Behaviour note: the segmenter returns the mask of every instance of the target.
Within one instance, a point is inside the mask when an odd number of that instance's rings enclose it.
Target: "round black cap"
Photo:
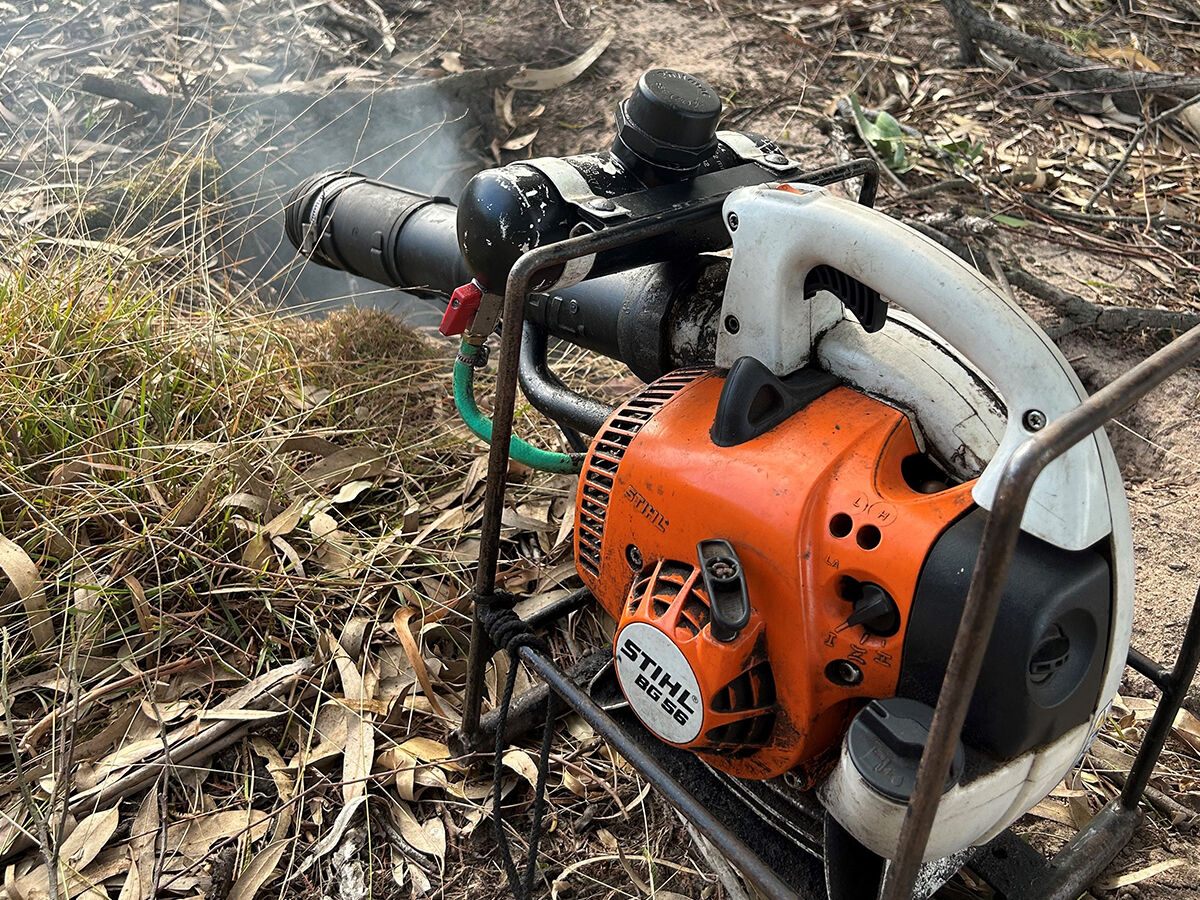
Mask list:
[[[907,803],[914,789],[917,771],[933,717],[933,709],[927,705],[910,699],[894,697],[881,700],[873,700],[854,717],[847,734],[847,751],[857,771],[870,786],[884,796]],[[965,763],[965,752],[959,741],[943,791],[948,790],[959,782]]]
[[[630,97],[617,106],[617,131],[614,152],[623,157],[628,153],[653,166],[674,170],[693,170],[714,151],[716,130],[722,107],[720,99],[712,88],[693,75],[669,69],[657,68],[643,73]]]

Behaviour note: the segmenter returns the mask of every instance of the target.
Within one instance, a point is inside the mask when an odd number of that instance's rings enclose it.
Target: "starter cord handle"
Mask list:
[[[474,396],[473,378],[475,366],[471,364],[479,351],[478,347],[464,340],[461,344],[458,356],[455,362],[453,379],[455,404],[460,415],[468,427],[476,436],[490,444],[492,437],[492,421],[480,412]],[[538,448],[513,435],[510,440],[509,454],[512,459],[529,467],[560,474],[575,474],[581,469],[582,454],[567,454],[549,451]]]

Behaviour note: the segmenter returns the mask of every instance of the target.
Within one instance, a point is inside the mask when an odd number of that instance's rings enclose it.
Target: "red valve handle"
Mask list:
[[[440,333],[447,336],[455,336],[463,334],[470,325],[479,307],[484,291],[477,281],[473,281],[454,290],[439,327]]]

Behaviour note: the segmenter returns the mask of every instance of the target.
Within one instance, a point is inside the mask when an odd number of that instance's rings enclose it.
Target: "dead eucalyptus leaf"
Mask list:
[[[1134,70],[1161,72],[1161,67],[1142,53],[1137,47],[1130,46],[1097,48],[1089,52],[1089,56],[1125,65]]]
[[[290,844],[289,840],[277,840],[256,854],[238,876],[225,900],[253,900],[266,882],[270,880]]]
[[[151,612],[148,599],[145,591],[139,580],[131,574],[127,574],[121,579],[129,589],[133,607],[141,630],[147,636],[152,635],[157,628],[157,623]]]
[[[403,742],[399,747],[419,759],[431,762],[436,762],[449,759],[452,755],[446,744],[425,737],[414,737]]]
[[[512,151],[523,149],[533,142],[540,130],[536,128],[530,132],[510,139],[501,144],[501,149]]]
[[[326,855],[337,847],[341,841],[352,820],[360,808],[368,798],[364,795],[355,798],[343,806],[330,829],[308,851],[304,859],[297,868],[297,874],[301,874],[306,871],[318,860]]]
[[[43,649],[55,639],[44,590],[36,565],[23,549],[6,537],[0,536],[0,568],[8,578],[25,608],[34,642],[38,649]]]
[[[90,887],[81,872],[104,850],[116,829],[120,819],[119,804],[112,808],[92,814],[81,820],[59,847],[57,881],[59,891],[71,897],[84,893]],[[40,896],[49,893],[49,870],[44,863],[15,881],[18,893],[24,896]]]
[[[283,511],[270,520],[262,530],[270,537],[278,537],[287,535],[298,526],[303,517],[307,503],[302,500],[295,500]]]
[[[365,492],[373,487],[373,482],[368,480],[357,480],[344,485],[330,498],[330,502],[337,504],[349,503],[357,499]]]
[[[280,452],[302,452],[324,457],[337,452],[342,448],[327,439],[313,435],[303,435],[286,438],[279,445]]]
[[[267,770],[275,784],[280,801],[287,804],[294,797],[296,786],[295,780],[289,773],[289,768],[276,747],[263,737],[256,735],[251,737],[251,747],[266,763]],[[287,815],[290,822],[290,804],[280,815]],[[276,835],[280,834],[283,829],[276,826]]]
[[[503,765],[515,772],[528,782],[530,786],[536,788],[537,776],[537,767],[529,753],[516,747],[505,752],[502,759]]]
[[[423,824],[418,821],[406,802],[397,800],[388,807],[389,816],[405,841],[415,850],[436,858],[440,863],[444,858],[446,847],[446,838],[444,826],[439,818],[432,818]]]
[[[617,30],[610,25],[596,41],[577,57],[563,66],[547,69],[527,69],[519,73],[509,80],[508,86],[516,89],[538,91],[553,90],[573,81],[599,58],[614,38]]]
[[[242,553],[242,564],[258,572],[264,570],[273,558],[273,555],[269,538],[264,530],[259,529],[252,534]]]
[[[1200,720],[1186,709],[1181,708],[1176,715],[1173,725],[1174,734],[1187,743],[1195,752],[1200,753]]]
[[[1161,862],[1114,877],[1102,878],[1095,882],[1095,886],[1105,890],[1113,890],[1142,882],[1162,873],[1187,863],[1187,859],[1180,857]]]
[[[375,740],[373,721],[374,715],[363,707],[363,701],[374,699],[368,696],[364,680],[356,665],[339,642],[331,637],[335,663],[342,683],[347,709],[346,720],[346,739],[343,757],[342,790],[345,802],[349,803],[366,793],[368,779],[373,764]]]
[[[317,538],[323,538],[336,532],[338,528],[338,523],[332,516],[324,512],[320,512],[312,516],[309,525],[309,529],[313,536]]]
[[[1043,799],[1027,812],[1031,815],[1056,822],[1073,828],[1077,827],[1067,807],[1055,801],[1048,799]]]
[[[198,519],[207,506],[217,475],[216,468],[210,468],[203,476],[200,481],[166,517],[168,524],[178,527],[183,527],[191,524]]]
[[[309,466],[300,477],[300,482],[313,490],[326,486],[340,486],[346,483],[373,477],[383,472],[386,465],[386,453],[378,448],[366,447],[348,447],[321,459]]]
[[[109,809],[91,815],[82,820],[63,842],[59,849],[59,857],[61,864],[77,871],[87,866],[105,847],[115,831],[120,819],[119,803]]]
[[[445,711],[434,692],[428,670],[409,624],[410,620],[421,611],[409,605],[397,611],[393,619],[397,633],[408,657],[421,688],[432,708],[439,716],[446,717]]]
[[[144,797],[131,825],[127,850],[129,862],[129,869],[118,900],[149,900],[153,890],[152,874],[155,855],[155,845],[160,827],[159,786],[155,782]]]

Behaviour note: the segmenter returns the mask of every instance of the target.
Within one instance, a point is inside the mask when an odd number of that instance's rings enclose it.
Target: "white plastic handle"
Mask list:
[[[780,376],[806,365],[820,336],[843,319],[842,305],[826,293],[804,300],[804,280],[816,265],[830,265],[874,289],[930,327],[993,383],[1007,406],[1007,425],[999,447],[979,478],[972,495],[979,506],[990,510],[1003,463],[1030,433],[1025,423],[1053,420],[1087,397],[1073,370],[1045,333],[974,269],[935,242],[882,213],[808,185],[793,185],[794,191],[761,186],[738,189],[729,196],[723,210],[735,247],[722,308],[723,327],[717,341],[717,365],[728,366],[741,356],[754,356]],[[1102,539],[1112,531],[1107,489],[1096,439],[1092,436],[1052,463],[1036,482],[1021,528],[1064,549],[1083,549]]]

